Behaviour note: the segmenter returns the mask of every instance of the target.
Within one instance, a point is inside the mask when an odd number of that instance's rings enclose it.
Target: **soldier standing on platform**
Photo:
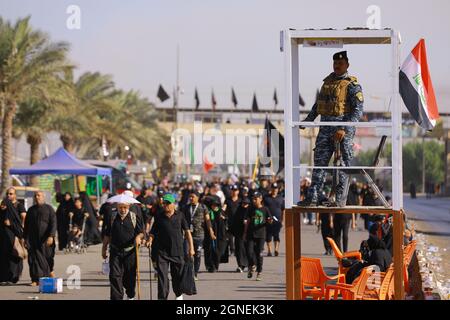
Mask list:
[[[358,122],[362,115],[363,109],[363,100],[362,88],[358,83],[356,77],[350,76],[348,73],[349,64],[346,50],[333,55],[333,64],[334,72],[325,78],[316,103],[313,106],[305,121],[314,121],[317,116],[321,115],[321,122]],[[328,166],[330,160],[334,152],[336,143],[340,141],[340,148],[342,156],[342,166],[349,166],[353,156],[353,139],[356,131],[355,127],[349,126],[321,126],[316,141],[314,156],[314,166]],[[325,179],[325,169],[313,169],[312,182],[308,190],[304,200],[298,204],[304,206],[309,206],[313,204],[318,204],[324,200],[319,198]],[[339,172],[339,180],[335,191],[336,197],[335,201],[329,205],[333,206],[345,206],[346,200],[344,191],[347,186],[348,181],[348,177],[341,169]]]

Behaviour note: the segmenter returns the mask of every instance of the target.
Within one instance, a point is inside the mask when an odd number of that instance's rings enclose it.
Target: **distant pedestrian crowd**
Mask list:
[[[173,289],[177,297],[183,296],[180,289],[181,275],[186,259],[192,256],[193,276],[197,281],[203,265],[204,270],[211,273],[218,272],[222,264],[231,262],[231,257],[235,257],[236,273],[245,272],[248,279],[262,280],[264,251],[268,257],[280,255],[280,234],[284,217],[284,181],[263,178],[256,181],[228,178],[205,182],[163,183],[144,186],[138,195],[133,189],[123,192],[140,203],[123,206],[119,203],[111,203],[106,200],[114,196],[108,188],[101,198],[101,205],[97,208],[85,191],[73,195],[69,192],[55,195],[58,205],[56,211],[47,203],[43,191],[35,194],[35,204],[27,210],[16,198],[14,187],[8,190],[1,207],[0,256],[9,258],[1,260],[0,281],[4,284],[17,284],[22,272],[24,258],[30,266],[31,285],[37,286],[41,277],[54,277],[54,259],[56,250],[83,253],[89,246],[103,243],[102,257],[109,260],[111,299],[123,299],[124,294],[130,299],[134,299],[136,292],[136,247],[147,245],[150,249],[150,256],[158,283],[158,299],[167,299],[169,292],[168,273],[170,269]],[[21,246],[27,254],[26,258],[17,254],[16,246]]]

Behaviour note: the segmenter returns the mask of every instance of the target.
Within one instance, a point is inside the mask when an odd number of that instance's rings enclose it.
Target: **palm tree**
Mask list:
[[[72,82],[71,86],[74,94],[73,100],[64,108],[59,109],[53,116],[53,129],[60,133],[60,138],[65,149],[73,154],[77,148],[80,148],[85,141],[92,139],[92,131],[94,128],[92,119],[97,111],[97,110],[102,109],[108,110],[111,105],[111,100],[114,95],[114,84],[111,76],[98,73],[85,72],[75,83],[71,75],[65,81]]]
[[[24,135],[26,138],[27,142],[30,146],[30,163],[31,165],[40,160],[39,147],[45,134],[50,131],[49,126],[50,121],[48,109],[50,108],[46,105],[34,100],[30,100],[20,104],[14,121],[13,136],[17,139]]]
[[[111,156],[123,157],[122,150],[126,144],[132,148],[134,156],[140,159],[162,158],[168,151],[168,137],[157,125],[157,117],[154,106],[144,98],[136,91],[125,92],[114,88],[114,83],[111,76],[98,73],[85,72],[76,82],[72,80],[75,97],[73,104],[53,115],[54,121],[54,130],[60,133],[64,147],[70,152],[77,150],[81,156],[92,158],[103,158],[99,151],[103,141],[107,144]]]
[[[37,101],[30,100],[20,104],[14,121],[13,133],[13,137],[17,139],[24,135],[25,135],[27,143],[30,145],[30,163],[31,165],[39,161],[40,157],[39,151],[39,147],[45,134],[49,131],[49,121],[48,106]],[[31,186],[37,186],[38,182],[37,177],[32,177],[31,182]]]
[[[9,171],[12,159],[11,150],[11,143],[13,120],[19,104],[25,100],[32,97],[50,104],[54,103],[52,93],[60,84],[60,76],[73,67],[67,63],[68,44],[64,42],[51,43],[47,35],[38,30],[33,30],[29,23],[30,17],[19,19],[14,25],[0,18],[0,103],[2,110],[2,171],[0,192],[3,192],[9,183]]]
[[[132,128],[137,126],[136,134],[131,136],[132,145],[134,145],[134,155],[139,159],[150,159],[155,158],[162,159],[167,155],[170,148],[170,138],[162,128],[158,126],[158,116],[156,112],[155,106],[148,101],[147,98],[142,98],[138,92],[134,91],[131,91],[126,94],[124,108],[134,116],[127,119],[131,120],[129,126]]]
[[[94,113],[90,118],[90,123],[92,126],[90,141],[85,142],[83,150],[85,155],[94,156],[99,155],[98,150],[104,139],[111,155],[123,158],[123,149],[127,144],[131,149],[134,157],[141,160],[148,160],[154,158],[162,159],[168,152],[169,148],[169,139],[166,133],[158,127],[157,121],[157,117],[154,106],[145,98],[141,97],[140,93],[135,91],[125,92],[118,90],[113,93],[112,98],[106,108],[97,108]]]

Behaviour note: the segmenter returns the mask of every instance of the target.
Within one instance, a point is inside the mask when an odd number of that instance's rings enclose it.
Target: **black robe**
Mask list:
[[[86,222],[86,228],[84,234],[85,239],[85,243],[89,245],[93,245],[98,244],[102,242],[101,235],[98,226],[98,220],[97,220],[94,208],[86,193],[82,192],[80,194],[80,198],[82,201],[85,212],[88,212],[89,216]]]
[[[23,260],[13,254],[13,250],[15,238],[23,239],[23,227],[22,229],[20,214],[18,208],[9,200],[5,198],[4,202],[6,209],[0,211],[0,282],[8,282],[17,283],[21,275],[23,268]],[[9,220],[10,226],[5,225],[5,220]]]
[[[245,245],[245,241],[243,238],[245,227],[244,221],[248,213],[249,207],[246,208],[240,205],[235,214],[233,220],[231,224],[230,231],[235,238],[235,254],[237,262],[239,267],[248,267],[248,260]]]
[[[70,218],[69,217],[69,212],[73,212],[74,206],[74,202],[72,198],[67,201],[63,199],[58,207],[56,212],[57,222],[58,246],[58,250],[62,250],[67,246],[69,227]]]
[[[33,282],[38,282],[40,277],[48,277],[53,270],[54,264],[55,246],[55,242],[49,247],[46,242],[49,237],[55,237],[57,227],[56,222],[56,214],[53,208],[47,204],[42,205],[34,205],[28,209],[25,221],[24,235],[28,248],[28,261],[30,269],[30,276]]]
[[[214,214],[214,219],[211,219],[211,225],[217,240],[212,240],[209,233],[209,230],[205,230],[204,247],[205,261],[205,265],[208,270],[212,270],[217,271],[220,263],[228,263],[229,253],[227,231],[226,227],[227,223],[226,219],[222,219],[221,216],[225,216],[224,212],[221,209],[213,214],[211,210],[210,211],[210,218]]]
[[[367,242],[369,247],[371,251],[370,253],[369,262],[368,260],[369,265],[377,265],[380,269],[381,272],[385,272],[389,267],[392,262],[392,257],[388,249],[386,249],[386,244],[381,240],[376,237],[378,236],[370,235]]]
[[[115,209],[113,205],[114,204],[108,203],[110,202],[106,202],[102,204],[99,211],[100,215],[101,218],[103,222],[101,230],[101,235],[102,239],[104,238],[105,234],[105,230],[106,226],[105,222],[110,218],[112,214],[112,210]]]

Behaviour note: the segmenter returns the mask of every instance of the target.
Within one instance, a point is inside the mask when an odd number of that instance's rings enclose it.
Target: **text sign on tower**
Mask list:
[[[304,47],[308,47],[327,48],[343,48],[343,42],[342,40],[330,39],[304,39],[303,44]]]

